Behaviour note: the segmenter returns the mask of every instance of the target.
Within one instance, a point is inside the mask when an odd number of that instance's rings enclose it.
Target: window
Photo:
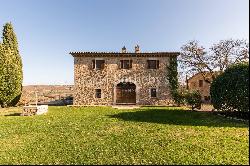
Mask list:
[[[101,98],[101,89],[95,89],[95,97],[97,98]]]
[[[93,69],[95,69],[99,70],[104,69],[105,60],[94,60],[93,59],[92,64]]]
[[[203,80],[199,80],[199,87],[203,87]]]
[[[156,92],[157,94],[156,88],[151,88],[150,91],[151,97],[157,97],[157,95]]]
[[[159,67],[159,60],[147,60],[148,65],[148,69],[158,69]]]
[[[132,60],[120,60],[120,68],[123,69],[128,69],[132,68]]]
[[[209,101],[210,100],[210,96],[204,96],[204,99],[205,101]]]

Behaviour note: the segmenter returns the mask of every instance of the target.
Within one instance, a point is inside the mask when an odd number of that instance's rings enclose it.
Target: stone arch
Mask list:
[[[128,103],[131,104],[137,104],[139,100],[139,90],[140,88],[138,84],[134,81],[129,80],[129,81],[125,79],[120,79],[122,80],[118,80],[114,83],[113,90],[113,104],[115,105],[120,103],[117,103],[117,96],[118,98],[117,93],[117,85],[118,87],[121,83],[125,83],[125,84],[127,83],[131,85],[132,87],[134,84],[135,88],[134,86],[135,90],[135,101],[132,103]],[[125,104],[127,103],[122,103]]]

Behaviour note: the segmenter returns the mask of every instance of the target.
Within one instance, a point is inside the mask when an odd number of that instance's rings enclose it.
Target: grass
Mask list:
[[[214,115],[208,112],[194,112],[172,107],[147,107],[131,110],[119,110],[108,107],[88,107],[80,108],[58,107],[49,107],[49,112],[45,115],[41,115],[26,117],[18,116],[21,109],[0,109],[0,164],[228,164],[232,165],[241,164],[249,165],[249,125],[245,123],[231,120]]]

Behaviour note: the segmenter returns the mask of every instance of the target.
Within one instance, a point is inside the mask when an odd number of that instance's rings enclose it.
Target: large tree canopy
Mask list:
[[[222,40],[215,44],[214,44],[207,50],[202,46],[200,45],[198,41],[191,41],[181,47],[181,54],[178,60],[180,64],[181,72],[186,75],[191,76],[197,73],[202,73],[203,77],[207,82],[211,83],[211,78],[214,79],[218,73],[225,71],[229,65],[234,64],[240,62],[249,61],[249,43],[245,40],[236,40],[231,39],[227,40]]]
[[[7,23],[4,25],[3,34],[3,43],[0,43],[0,105],[3,107],[15,105],[19,100],[21,95],[22,89],[23,74],[22,69],[22,63],[21,56],[19,55],[17,38],[15,34],[11,23]]]

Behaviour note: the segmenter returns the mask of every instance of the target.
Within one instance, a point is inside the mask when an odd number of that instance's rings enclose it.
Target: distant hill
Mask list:
[[[57,101],[66,99],[74,97],[73,96],[73,91],[74,85],[26,85],[28,86],[23,86],[22,95],[20,100],[19,105],[23,105],[34,104],[36,103],[36,91],[37,93],[38,104],[41,103],[55,102]]]

